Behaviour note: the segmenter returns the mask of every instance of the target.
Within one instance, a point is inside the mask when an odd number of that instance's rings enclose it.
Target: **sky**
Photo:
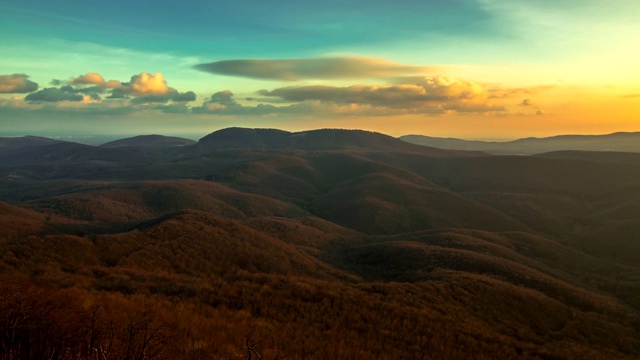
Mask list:
[[[161,134],[196,138],[225,127],[277,128],[292,131],[326,128],[366,129],[393,135],[417,134],[468,139],[499,140],[567,134],[601,134],[640,130],[640,2],[628,0],[433,0],[326,0],[320,3],[295,0],[254,1],[80,0],[0,0],[0,136],[56,136]]]

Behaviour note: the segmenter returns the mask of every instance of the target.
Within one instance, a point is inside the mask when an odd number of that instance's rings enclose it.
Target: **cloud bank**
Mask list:
[[[448,111],[465,112],[480,112],[505,111],[504,107],[496,104],[489,97],[489,91],[481,84],[439,77],[423,78],[411,84],[383,85],[355,85],[347,87],[318,86],[285,87],[272,90],[261,90],[258,94],[268,97],[273,97],[292,102],[317,101],[322,103],[366,105],[376,108],[393,109],[407,113],[443,113]]]
[[[234,76],[266,80],[272,80],[293,81],[309,79],[347,79],[370,78],[383,78],[408,75],[424,74],[433,71],[434,67],[415,66],[398,64],[384,59],[363,57],[335,57],[331,58],[285,59],[244,59],[220,61],[195,65],[194,69],[220,75]]]
[[[32,81],[28,80],[28,76],[24,74],[13,74],[11,75],[0,75],[0,93],[29,93],[38,90],[38,84]]]
[[[518,88],[508,88],[469,81],[444,77],[397,76],[388,78],[386,83],[358,84],[347,86],[314,85],[281,87],[261,90],[238,97],[230,90],[217,91],[200,103],[194,103],[198,96],[192,91],[181,92],[169,86],[163,74],[144,72],[131,76],[128,81],[106,80],[100,73],[91,72],[64,80],[54,80],[51,87],[37,91],[37,84],[29,85],[26,75],[9,75],[2,78],[4,85],[11,84],[11,91],[30,86],[33,90],[23,98],[17,96],[0,103],[0,111],[15,114],[20,111],[30,111],[63,116],[78,117],[83,114],[119,116],[137,114],[148,117],[162,114],[199,115],[253,117],[280,115],[306,119],[333,118],[355,116],[382,116],[389,117],[408,114],[439,115],[465,113],[507,115],[514,112],[509,109],[528,107],[539,115],[545,114],[529,97],[522,100],[523,95],[529,95],[542,91],[546,87]],[[359,74],[374,74],[387,75],[418,69],[369,58],[348,58],[348,66],[364,65]],[[310,64],[303,61],[291,63],[287,62],[279,75],[291,79],[303,76],[339,76],[344,69],[308,69],[300,64]],[[520,98],[519,103],[512,100],[516,96]],[[291,69],[296,71],[292,76]]]

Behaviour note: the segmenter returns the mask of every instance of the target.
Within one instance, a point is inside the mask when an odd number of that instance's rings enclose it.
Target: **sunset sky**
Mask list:
[[[472,139],[505,139],[563,134],[601,134],[622,131],[640,131],[640,2],[627,0],[403,0],[251,1],[82,0],[72,1],[0,1],[0,136],[39,135],[51,136],[160,134],[196,137],[230,126],[277,128],[293,131],[320,128],[359,128],[395,135],[415,134]]]

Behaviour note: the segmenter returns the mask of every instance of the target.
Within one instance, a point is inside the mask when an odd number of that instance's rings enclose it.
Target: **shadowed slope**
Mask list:
[[[185,210],[169,214],[140,225],[137,230],[119,234],[98,236],[96,240],[97,250],[105,264],[118,267],[142,269],[151,272],[161,271],[173,274],[184,274],[201,278],[235,273],[240,270],[256,273],[276,273],[292,275],[305,274],[323,278],[330,268],[302,252],[278,239],[257,231],[238,222],[202,212],[191,210]]]
[[[170,181],[121,182],[109,183],[102,182],[88,183],[74,193],[54,196],[32,201],[27,204],[32,208],[47,212],[61,214],[66,217],[84,221],[112,223],[141,220],[167,213],[185,209],[200,210],[234,219],[256,216],[297,216],[308,215],[308,213],[290,204],[263,196],[240,192],[223,185],[211,182],[192,180],[176,180]]]
[[[589,154],[586,159],[562,158],[500,156],[468,158],[455,158],[436,162],[430,167],[416,168],[416,172],[460,195],[471,198],[506,214],[537,231],[562,240],[575,247],[601,256],[607,254],[626,261],[638,261],[640,252],[640,242],[636,241],[639,233],[637,212],[640,201],[640,165],[633,160],[609,160],[610,156]]]
[[[45,221],[45,215],[31,211],[2,202],[0,202],[0,242],[38,232],[43,229]]]

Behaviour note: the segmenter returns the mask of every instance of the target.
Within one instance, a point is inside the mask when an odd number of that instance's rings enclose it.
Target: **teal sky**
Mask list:
[[[624,0],[602,1],[546,0],[377,1],[348,0],[319,2],[287,1],[14,1],[0,0],[0,49],[0,135],[43,134],[135,134],[139,133],[204,134],[225,126],[276,127],[293,130],[323,127],[365,128],[395,135],[414,133],[471,138],[511,138],[519,136],[640,130],[638,115],[640,52],[635,44],[640,37],[640,3]]]

